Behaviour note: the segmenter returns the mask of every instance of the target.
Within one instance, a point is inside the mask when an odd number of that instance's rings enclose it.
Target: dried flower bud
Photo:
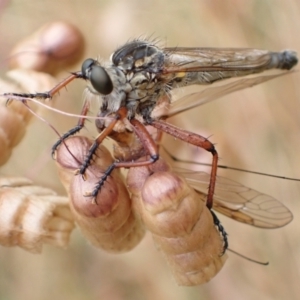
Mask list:
[[[71,66],[79,60],[82,56],[84,48],[84,40],[82,34],[75,26],[66,22],[58,21],[56,22],[52,22],[45,25],[33,34],[20,43],[12,50],[10,64],[10,68],[21,68],[34,70],[54,74],[62,70],[63,68]]]
[[[121,252],[128,251],[135,247],[140,241],[144,235],[144,230],[139,221],[135,217],[131,208],[131,200],[119,170],[115,169],[102,186],[95,199],[87,194],[92,192],[107,168],[112,164],[113,160],[108,150],[102,145],[99,146],[90,165],[87,169],[84,178],[80,175],[74,176],[74,172],[79,168],[87,155],[88,151],[93,142],[84,137],[71,137],[64,142],[57,150],[56,156],[59,173],[61,180],[69,194],[71,209],[77,223],[85,237],[95,246],[111,252]]]
[[[223,249],[223,240],[215,226],[213,220],[211,213],[207,208],[196,192],[188,186],[184,179],[170,171],[169,167],[162,160],[149,167],[131,168],[127,177],[128,187],[132,195],[133,204],[137,214],[141,216],[142,220],[147,228],[152,232],[154,240],[159,248],[166,257],[176,280],[179,285],[198,285],[207,282],[220,271],[226,259],[226,255],[222,255]]]
[[[7,99],[1,98],[0,101],[0,165],[3,165],[7,161],[11,154],[12,150],[20,141],[23,137],[25,133],[27,125],[32,116],[32,114],[24,104],[19,101],[13,101],[6,105]],[[6,75],[16,83],[10,83],[0,79],[0,93],[3,93],[12,90],[16,92],[24,92],[49,89],[55,85],[55,80],[49,75],[28,70],[12,70]],[[35,111],[37,107],[34,105],[30,105],[31,109]]]
[[[43,244],[49,244],[64,248],[68,245],[70,235],[74,227],[74,221],[69,207],[67,198],[57,196],[53,191],[43,187],[35,186],[28,179],[22,178],[8,178],[2,177],[0,180],[0,244],[7,247],[18,246],[32,253],[41,253]]]

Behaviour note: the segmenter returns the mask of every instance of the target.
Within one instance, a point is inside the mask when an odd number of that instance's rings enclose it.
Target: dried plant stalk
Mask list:
[[[12,101],[7,106],[6,99],[0,99],[0,165],[6,163],[10,156],[14,147],[20,142],[26,132],[26,128],[32,116],[32,114],[24,104],[18,101]],[[54,78],[47,74],[37,72],[28,70],[18,70],[8,71],[7,76],[14,81],[14,84],[0,79],[0,94],[12,89],[17,92],[31,91],[35,91],[39,89],[46,90],[50,89],[57,82]],[[34,105],[30,105],[32,110],[36,111],[37,107]]]
[[[134,168],[130,169],[127,179],[130,192],[131,192],[135,210],[142,220],[147,228],[152,232],[154,240],[159,249],[163,252],[170,266],[174,276],[178,284],[188,286],[201,284],[207,282],[219,272],[226,260],[226,255],[223,255],[223,238],[215,227],[211,213],[200,199],[198,194],[188,186],[184,179],[173,173],[167,165],[161,160],[149,167]]]
[[[77,224],[86,238],[95,246],[114,253],[129,251],[137,245],[141,240],[145,233],[143,227],[133,214],[131,200],[119,170],[115,169],[107,179],[95,199],[87,195],[92,191],[104,172],[111,164],[113,160],[109,152],[104,146],[100,145],[97,150],[92,163],[87,169],[84,180],[81,175],[74,176],[74,171],[80,167],[92,144],[92,141],[84,137],[73,137],[66,140],[58,149],[56,155],[57,163],[61,180],[69,194],[71,209]]]
[[[31,252],[36,253],[41,252],[43,244],[50,244],[61,247],[67,247],[70,234],[74,227],[73,217],[70,210],[67,198],[58,196],[51,190],[33,185],[31,181],[24,178],[13,178],[1,177],[0,182],[0,244],[7,247],[18,246]],[[11,71],[6,74],[10,81],[0,79],[0,94],[13,90],[17,93],[43,91],[49,90],[56,85],[56,80],[51,76],[47,74],[30,70],[31,69],[48,72],[57,70],[56,68],[74,63],[82,53],[83,45],[83,39],[79,31],[68,23],[60,22],[54,22],[42,27],[39,31],[17,46],[12,54],[11,67],[20,68]],[[0,165],[6,163],[10,156],[13,148],[20,142],[24,135],[28,124],[32,116],[32,111],[36,112],[37,106],[30,102],[30,110],[20,101],[12,101],[8,103],[6,98],[1,98],[0,103]]]
[[[38,186],[32,185],[31,181],[25,178],[17,177],[0,177],[0,244],[7,247],[18,246],[32,253],[41,253],[43,244],[49,244],[60,247],[67,247],[70,235],[74,227],[73,217],[69,208],[67,197],[59,197],[52,190]]]

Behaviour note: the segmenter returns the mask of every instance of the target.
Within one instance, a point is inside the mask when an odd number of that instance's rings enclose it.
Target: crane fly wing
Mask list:
[[[221,177],[217,177],[214,198],[214,203],[213,208],[217,211],[237,221],[261,228],[276,228],[281,227],[291,222],[293,218],[292,214],[282,203],[270,196],[261,193],[229,179]],[[200,198],[205,202],[210,176],[209,174],[203,172],[191,171],[179,168],[174,168],[175,171],[181,175],[183,175],[190,186],[199,192]]]
[[[185,96],[171,103],[165,116],[163,111],[160,116],[170,117],[188,110],[209,102],[220,98],[230,93],[257,85],[269,80],[288,74],[293,73],[292,71],[275,74],[271,74],[267,75],[255,76],[238,79],[228,79],[228,83],[220,82],[214,83],[214,85],[201,91],[192,93]]]

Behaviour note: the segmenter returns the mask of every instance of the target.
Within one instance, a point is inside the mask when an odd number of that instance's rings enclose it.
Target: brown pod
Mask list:
[[[11,101],[7,103],[7,99],[1,98],[0,101],[0,165],[3,165],[7,161],[11,154],[13,148],[20,142],[24,135],[29,121],[33,115],[28,108],[20,101]],[[14,70],[7,73],[7,75],[14,83],[2,80],[0,80],[0,93],[4,93],[9,90],[13,90],[17,92],[32,92],[40,89],[45,90],[50,89],[56,82],[50,75],[28,70]],[[37,111],[37,105],[33,105],[32,103],[28,103],[33,111]]]
[[[13,68],[22,68],[45,72],[50,74],[54,74],[67,67],[69,67],[76,63],[82,57],[84,49],[84,40],[80,31],[73,25],[64,21],[57,21],[46,24],[30,36],[18,44],[11,52],[10,67]]]
[[[139,220],[137,220],[133,214],[131,200],[119,170],[115,169],[107,179],[94,200],[89,194],[93,191],[97,183],[104,174],[104,171],[112,164],[113,160],[109,152],[104,146],[100,145],[96,151],[90,166],[87,169],[84,176],[80,175],[75,176],[74,173],[81,165],[85,158],[93,142],[85,137],[70,137],[57,149],[56,156],[60,179],[69,193],[71,209],[74,215],[77,224],[86,238],[95,246],[114,253],[129,251],[137,245],[144,235],[144,230]]]
[[[207,282],[219,272],[226,260],[226,254],[223,256],[223,238],[215,227],[211,213],[207,208],[196,192],[188,186],[184,179],[173,173],[165,163],[159,161],[152,166],[148,167],[133,168],[129,170],[127,180],[129,189],[132,193],[132,198],[136,212],[140,215],[145,225],[152,233],[155,241],[158,247],[164,254],[171,268],[173,274],[178,284],[188,286],[201,284]]]
[[[32,253],[41,253],[43,244],[49,244],[64,248],[68,246],[70,234],[74,228],[73,217],[69,207],[67,198],[58,196],[51,190],[38,186],[34,186],[31,181],[25,178],[9,177],[0,177],[0,244],[7,247],[18,246]]]

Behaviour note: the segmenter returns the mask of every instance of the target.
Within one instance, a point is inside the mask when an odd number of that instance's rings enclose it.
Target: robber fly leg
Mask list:
[[[92,159],[98,147],[109,134],[113,131],[114,127],[119,120],[121,120],[127,116],[127,109],[123,107],[116,112],[116,113],[110,124],[99,134],[90,148],[82,165],[77,171],[76,174],[79,174],[84,175],[84,174],[86,170],[89,166]],[[114,168],[113,166],[112,169],[108,174],[108,175],[103,177],[106,179],[110,173],[111,173]]]
[[[219,232],[223,239],[223,250],[221,254],[222,256],[228,248],[228,241],[227,234],[224,227],[222,225],[220,221],[217,217],[215,213],[211,210],[210,211],[212,215],[214,224]]]
[[[138,137],[145,149],[149,154],[151,158],[141,161],[116,161],[111,165],[109,167],[104,173],[104,175],[100,179],[94,189],[88,196],[95,198],[106,180],[115,168],[120,168],[125,167],[123,168],[137,167],[149,165],[153,164],[159,158],[157,145],[156,144],[149,133],[146,129],[144,125],[137,120],[133,119],[129,121],[132,125],[133,130]],[[99,139],[96,140],[98,146],[100,142]],[[102,142],[104,135],[101,134],[102,139],[101,140]],[[106,133],[105,135],[106,136],[110,133]],[[91,148],[91,150],[94,146],[94,143]],[[90,151],[88,155],[91,155]],[[88,158],[91,159],[91,157]]]
[[[132,128],[134,132],[135,133],[142,144],[144,149],[147,151],[150,157],[142,161],[115,161],[114,166],[119,168],[122,167],[126,168],[135,167],[145,166],[153,164],[154,162],[158,160],[159,156],[158,151],[158,147],[152,137],[143,124],[136,119],[131,119],[130,122],[132,124]]]
[[[3,96],[7,97],[9,102],[14,99],[18,100],[26,101],[26,99],[34,99],[43,100],[50,99],[64,87],[66,86],[72,81],[77,78],[83,78],[81,72],[76,72],[78,73],[73,73],[68,77],[59,83],[49,91],[45,92],[35,93],[4,93]]]
[[[114,118],[110,124],[99,134],[90,148],[86,157],[80,168],[76,173],[77,174],[81,174],[83,177],[86,170],[89,166],[94,155],[98,147],[108,135],[112,132],[115,125],[116,125],[117,121],[121,119],[121,115],[118,113],[117,112]],[[104,176],[105,178],[106,179],[108,175],[112,172],[113,168],[112,169],[108,174],[107,176]],[[101,186],[101,184],[99,188],[100,190]]]
[[[60,139],[53,145],[52,150],[52,156],[54,156],[54,154],[57,148],[64,140],[73,135],[79,132],[84,126],[86,118],[85,117],[87,114],[89,110],[90,106],[90,101],[86,99],[84,103],[80,114],[82,117],[79,118],[77,125],[73,128],[72,127],[69,131],[62,135]]]
[[[217,170],[218,158],[218,154],[213,144],[206,138],[202,136],[179,128],[164,121],[160,120],[146,120],[152,126],[175,137],[188,143],[202,148],[210,152],[213,156],[211,173],[206,205],[210,210],[213,205],[213,198],[215,187]]]

